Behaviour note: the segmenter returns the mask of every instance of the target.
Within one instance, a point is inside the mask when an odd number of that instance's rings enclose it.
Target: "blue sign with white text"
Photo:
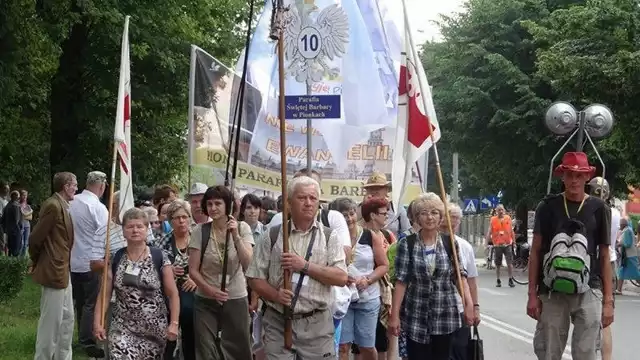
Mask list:
[[[341,95],[301,95],[299,96],[285,96],[285,116],[287,120],[325,119],[336,119],[341,118]]]

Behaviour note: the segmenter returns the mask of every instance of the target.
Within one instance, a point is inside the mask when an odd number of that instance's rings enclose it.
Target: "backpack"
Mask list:
[[[581,222],[570,218],[562,227],[558,233],[552,238],[549,252],[544,255],[542,265],[543,283],[552,291],[567,294],[578,294],[586,292],[589,288],[591,260],[588,250],[588,245],[585,225]]]
[[[158,248],[154,247],[149,247],[152,260],[155,269],[158,275],[160,283],[161,290],[163,294],[168,313],[170,310],[168,298],[164,294],[164,283],[162,271],[163,263],[163,258],[164,254],[162,250]],[[115,284],[115,276],[118,267],[123,257],[126,252],[126,247],[125,247],[118,250],[114,255],[112,259],[111,267],[112,275],[112,289]]]
[[[324,227],[326,228],[330,228],[329,220],[328,216],[329,212],[329,209],[322,208],[318,215],[317,220],[317,221],[321,222]]]
[[[407,243],[408,249],[409,262],[408,267],[410,275],[410,281],[413,276],[413,250],[415,243],[418,239],[418,233],[414,233],[409,235],[405,239]],[[453,250],[450,239],[448,235],[442,234],[442,243],[444,247],[451,264],[452,269],[455,269],[454,257]],[[458,264],[462,265],[459,256],[460,252],[457,240],[453,239],[457,250],[456,254],[458,255]],[[457,275],[454,270],[452,273],[452,281],[457,287]]]

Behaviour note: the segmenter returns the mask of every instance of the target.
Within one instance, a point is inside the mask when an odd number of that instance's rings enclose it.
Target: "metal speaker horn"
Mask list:
[[[569,103],[560,101],[552,104],[547,110],[545,116],[545,125],[551,132],[557,135],[566,135],[575,130],[578,124],[578,114],[575,108]]]
[[[611,133],[614,123],[614,117],[611,111],[607,106],[600,104],[592,104],[583,110],[585,122],[585,129],[591,138],[601,138],[606,136]]]

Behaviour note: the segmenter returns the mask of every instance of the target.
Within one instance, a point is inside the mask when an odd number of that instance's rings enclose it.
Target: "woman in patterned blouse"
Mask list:
[[[453,265],[438,230],[444,218],[444,204],[435,193],[427,193],[416,199],[412,207],[414,218],[422,230],[399,241],[395,263],[395,273],[396,279],[392,305],[392,312],[388,327],[389,331],[396,336],[400,333],[400,325],[402,320],[402,329],[406,335],[408,360],[426,359],[433,360],[449,360],[451,350],[452,334],[463,325],[457,305],[459,300],[455,283],[456,276]],[[460,268],[465,299],[465,314],[473,314],[472,303],[466,279],[466,270]],[[465,316],[465,320],[472,325],[472,316]]]

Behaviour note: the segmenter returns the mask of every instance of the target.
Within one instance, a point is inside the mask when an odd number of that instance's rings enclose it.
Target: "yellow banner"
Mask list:
[[[238,167],[236,177],[237,184],[253,188],[277,193],[281,193],[281,173],[269,170],[242,162],[238,162]],[[192,167],[192,182],[200,182],[210,185],[214,185],[215,177],[211,172],[211,168],[221,170],[223,174],[226,168],[227,158],[225,151],[201,147],[195,150],[195,164],[198,165]],[[331,201],[337,198],[346,197],[353,199],[355,201],[361,201],[364,195],[362,187],[364,180],[352,180],[322,179],[321,189],[322,191],[321,199],[324,201]],[[419,195],[421,191],[420,186],[416,184],[409,184],[406,190],[403,199],[404,205],[408,205],[408,203]],[[287,171],[289,178],[298,169],[288,168]]]

